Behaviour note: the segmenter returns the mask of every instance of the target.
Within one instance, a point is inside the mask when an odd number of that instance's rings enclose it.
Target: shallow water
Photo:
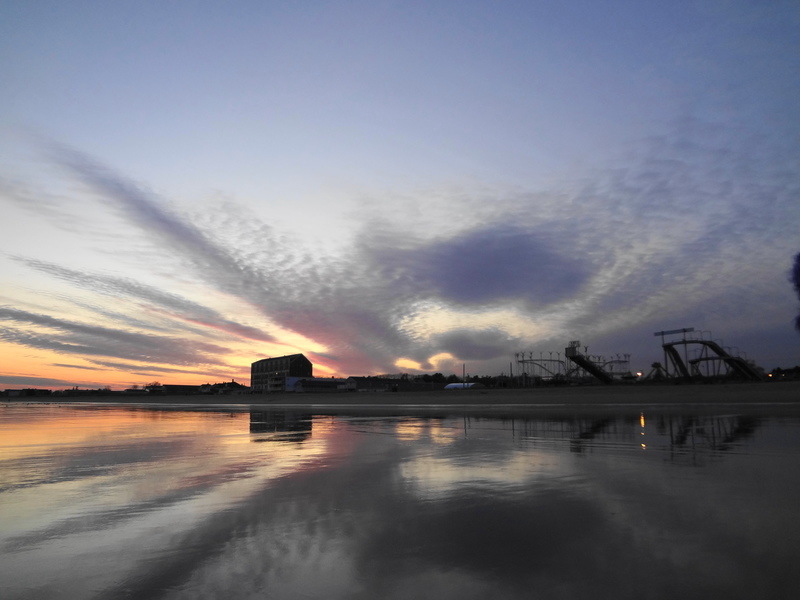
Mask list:
[[[800,541],[800,419],[794,416],[737,414],[735,406],[710,414],[642,412],[630,409],[594,414],[584,411],[519,415],[514,417],[321,415],[277,411],[259,412],[114,407],[0,404],[0,584],[2,598],[599,598],[787,598],[800,589],[795,567]]]

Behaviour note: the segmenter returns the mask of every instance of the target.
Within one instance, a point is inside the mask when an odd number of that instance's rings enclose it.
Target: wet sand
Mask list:
[[[790,382],[708,384],[671,384],[657,385],[637,384],[612,386],[548,387],[504,390],[442,390],[427,392],[288,393],[217,396],[190,395],[160,396],[98,396],[7,399],[16,402],[78,403],[107,404],[216,407],[244,407],[304,408],[334,412],[338,410],[376,410],[386,409],[415,410],[446,407],[452,408],[530,410],[547,408],[654,407],[720,407],[724,405],[753,406],[794,406],[800,411],[800,381]]]

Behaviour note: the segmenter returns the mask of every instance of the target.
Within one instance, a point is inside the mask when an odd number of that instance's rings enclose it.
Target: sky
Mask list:
[[[494,2],[147,2],[43,1],[0,4],[0,388],[127,386],[152,382],[193,384],[229,380],[248,382],[251,361],[302,351],[320,376],[442,372],[496,375],[515,369],[515,352],[561,351],[574,339],[596,354],[629,353],[632,369],[646,371],[662,355],[657,330],[695,327],[768,369],[800,365],[800,335],[794,326],[800,306],[791,278],[794,257],[800,252],[800,6],[793,0]]]

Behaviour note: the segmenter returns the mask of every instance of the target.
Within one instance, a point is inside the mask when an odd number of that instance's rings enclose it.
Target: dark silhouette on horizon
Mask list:
[[[794,263],[792,271],[792,276],[791,278],[794,288],[799,300],[800,300],[800,252],[794,258]],[[795,320],[795,329],[800,333],[800,315],[799,313]]]

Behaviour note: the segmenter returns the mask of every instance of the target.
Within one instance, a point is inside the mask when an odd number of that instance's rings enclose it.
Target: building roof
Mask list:
[[[310,362],[308,358],[301,353],[287,355],[275,357],[270,357],[257,360],[256,363],[264,361],[284,359],[294,359],[301,358],[305,360]]]

